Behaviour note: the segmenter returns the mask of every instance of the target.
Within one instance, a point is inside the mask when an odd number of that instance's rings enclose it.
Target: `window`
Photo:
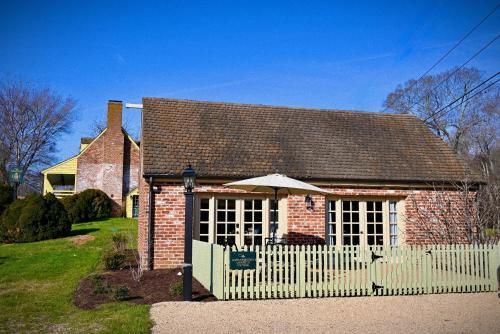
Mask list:
[[[196,199],[196,209],[194,231],[194,238],[201,241],[219,244],[228,244],[240,247],[247,245],[263,245],[266,238],[270,237],[273,214],[273,200],[262,197],[242,198],[226,196],[221,197],[202,195]],[[283,232],[278,231],[278,233],[287,233]],[[279,210],[276,215],[279,216]]]
[[[367,243],[369,245],[383,245],[383,220],[382,201],[366,201],[366,219],[367,231],[366,229]]]
[[[360,222],[359,201],[342,201],[342,219],[343,241],[344,245],[360,245]]]
[[[244,202],[244,244],[247,245],[262,244],[263,228],[263,203],[262,199],[245,199]]]
[[[328,222],[327,232],[328,234],[328,244],[331,245],[337,245],[336,238],[336,202],[334,201],[329,201],[328,204],[328,218],[327,216]]]
[[[209,216],[210,218],[209,211],[209,200],[208,198],[204,198],[200,200],[200,207],[199,228],[199,240],[202,241],[208,242],[209,240],[209,227],[210,221]]]
[[[216,220],[216,244],[226,244],[232,245],[236,244],[236,234],[239,232],[237,228],[236,219],[236,199],[217,199]]]
[[[397,214],[397,207],[396,209],[397,202],[395,201],[389,201],[389,220],[390,232],[389,230],[390,236],[390,245],[392,246],[396,246],[398,245],[398,241]]]
[[[399,202],[395,200],[366,200],[339,199],[327,201],[326,224],[326,237],[329,245],[357,245],[380,246],[385,245],[396,246],[401,242],[398,239],[398,212],[397,207]]]

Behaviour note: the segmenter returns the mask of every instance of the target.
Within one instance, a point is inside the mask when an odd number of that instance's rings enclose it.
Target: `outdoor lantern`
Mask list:
[[[310,195],[306,195],[305,199],[306,207],[309,211],[310,210],[312,209],[314,204],[311,196]]]
[[[182,173],[182,176],[184,184],[185,189],[187,192],[191,192],[193,190],[196,176],[195,172],[192,168],[190,164],[186,167]]]

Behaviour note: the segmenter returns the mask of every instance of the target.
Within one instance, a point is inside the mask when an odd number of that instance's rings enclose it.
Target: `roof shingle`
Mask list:
[[[419,120],[413,116],[339,110],[313,109],[167,99],[155,98],[143,98],[143,171],[145,175],[167,175],[178,176],[190,161],[199,177],[243,178],[275,173],[281,173],[291,177],[307,180],[361,180],[384,181],[458,181],[464,179],[464,167],[458,158],[441,139],[436,136]]]

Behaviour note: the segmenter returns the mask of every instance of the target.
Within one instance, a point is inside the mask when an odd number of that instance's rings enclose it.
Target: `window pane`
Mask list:
[[[225,244],[225,237],[223,236],[218,236],[216,242],[217,244],[221,244],[221,245]]]
[[[264,221],[262,219],[262,212],[258,211],[254,212],[254,222],[260,222]]]
[[[359,211],[359,202],[357,201],[352,201],[352,211]]]
[[[208,234],[209,232],[209,224],[200,224],[200,234]]]
[[[346,245],[350,245],[351,243],[350,237],[348,236],[344,236],[343,240],[343,244]]]
[[[344,224],[343,227],[343,233],[346,234],[350,234],[351,232],[351,225],[349,224]]]
[[[342,204],[343,211],[350,211],[350,201],[343,201]]]
[[[355,234],[359,234],[359,224],[353,224],[352,227],[352,233]]]
[[[389,209],[391,212],[395,212],[396,210],[396,201],[390,201],[389,204]]]
[[[200,205],[201,209],[209,209],[209,199],[201,199],[200,201]]]
[[[374,213],[367,213],[367,222],[371,223],[374,222]]]
[[[262,237],[260,236],[255,236],[254,239],[254,245],[261,245],[262,243]]]
[[[329,224],[328,229],[329,227],[329,233],[330,235],[334,235],[336,232],[336,228],[335,224]]]
[[[234,211],[228,211],[227,214],[227,221],[230,222],[235,222],[236,220],[236,212]]]
[[[397,234],[397,225],[393,224],[391,224],[390,227],[390,234],[395,235]]]
[[[376,221],[378,222],[382,222],[383,220],[383,214],[381,212],[377,212],[379,213],[376,213]]]
[[[367,227],[367,233],[369,234],[373,234],[374,232],[374,225],[372,224],[368,224]]]
[[[201,211],[200,214],[200,221],[209,221],[209,212],[207,211]]]
[[[217,234],[225,234],[225,224],[217,224]]]
[[[379,202],[375,202],[375,210],[378,211],[382,211],[382,202],[378,201]]]
[[[200,241],[207,242],[208,242],[208,236],[200,236]]]
[[[359,219],[359,213],[355,212],[353,212],[352,215],[352,220],[353,222],[357,222],[361,221]]]
[[[392,223],[396,223],[397,221],[397,214],[395,213],[390,213],[389,218],[390,218],[390,222]]]
[[[377,235],[376,238],[376,244],[379,245],[383,245],[383,236],[379,235]]]
[[[350,222],[350,216],[349,212],[344,212],[343,215],[343,221],[346,222]]]
[[[254,200],[254,210],[262,210],[262,200]]]
[[[274,222],[274,221],[278,222],[279,220],[279,212],[276,212],[276,220],[275,217],[274,213],[272,210],[270,213],[270,222]]]
[[[245,210],[251,210],[252,208],[252,200],[245,200],[244,202],[244,206]]]
[[[251,234],[253,232],[253,228],[252,224],[244,224],[244,233],[247,234]]]
[[[217,221],[224,222],[226,219],[225,212],[223,211],[218,211],[217,214]]]
[[[228,210],[234,210],[235,208],[235,202],[237,201],[233,200],[227,200],[227,206]]]
[[[376,233],[378,234],[382,234],[383,232],[383,225],[381,224],[376,224]]]
[[[368,201],[370,202],[367,202],[367,211],[372,211],[374,210],[374,206],[372,201]]]
[[[225,205],[226,201],[224,200],[217,200],[217,208],[220,209],[225,209]]]
[[[262,224],[255,224],[254,227],[254,234],[262,234]]]
[[[252,222],[252,212],[247,211],[245,212],[244,213],[244,221],[247,222]]]
[[[244,244],[250,246],[248,245],[252,245],[252,237],[250,236],[245,236],[244,239]]]
[[[360,240],[359,237],[360,236],[353,236],[352,239],[352,245],[359,245],[360,242],[358,241]]]
[[[335,213],[329,213],[329,222],[336,222],[336,217]]]
[[[369,236],[368,235],[367,240],[368,245],[374,245],[374,236]]]
[[[235,243],[235,237],[233,236],[228,236],[227,239],[227,243],[230,245],[234,245]]]
[[[329,211],[335,211],[335,203],[337,202],[333,201],[329,201]]]

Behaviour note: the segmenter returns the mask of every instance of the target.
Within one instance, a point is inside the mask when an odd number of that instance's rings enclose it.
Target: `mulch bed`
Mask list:
[[[89,276],[81,280],[74,297],[74,304],[79,307],[85,309],[92,309],[104,303],[118,300],[141,304],[150,304],[167,301],[182,301],[182,276],[178,274],[182,269],[165,269],[149,271],[144,272],[140,282],[134,280],[129,269],[105,272]],[[192,290],[193,292],[193,301],[201,301],[205,302],[218,300],[213,295],[200,284],[197,280],[193,278]]]

